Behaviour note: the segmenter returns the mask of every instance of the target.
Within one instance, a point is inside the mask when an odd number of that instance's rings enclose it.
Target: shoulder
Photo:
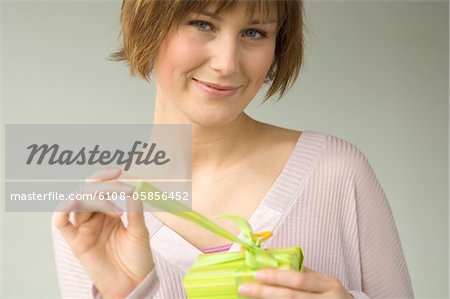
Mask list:
[[[331,135],[323,133],[308,131],[304,131],[301,136],[297,149],[300,150],[305,147],[314,147],[316,151],[316,167],[318,171],[332,175],[350,176],[356,178],[364,174],[373,172],[367,158],[361,150],[354,144],[344,139]]]
[[[258,122],[257,141],[253,145],[253,149],[256,153],[261,152],[270,157],[278,157],[282,160],[285,160],[289,158],[290,154],[294,151],[299,139],[299,136],[301,136],[301,132],[268,124],[266,123]]]
[[[298,139],[302,132],[300,131],[294,130],[265,123],[258,122],[258,126],[260,134],[260,136],[263,140],[270,141],[272,144],[295,143]]]
[[[372,175],[372,169],[368,160],[364,153],[354,144],[342,138],[329,134],[307,130],[301,131],[297,131],[265,124],[264,124],[267,134],[265,134],[266,140],[275,151],[270,152],[272,157],[275,152],[277,156],[288,157],[290,161],[294,160],[299,168],[308,168],[320,173],[323,176],[343,176],[353,179],[362,175]],[[266,145],[265,149],[269,148]]]
[[[322,140],[321,158],[329,160],[327,162],[360,162],[367,159],[361,150],[355,145],[349,141],[336,136],[331,135],[322,133],[312,132],[306,131],[305,134],[309,134],[318,138]]]

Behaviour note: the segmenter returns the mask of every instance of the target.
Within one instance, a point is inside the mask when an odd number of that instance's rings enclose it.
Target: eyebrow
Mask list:
[[[268,24],[277,23],[277,21],[272,19],[268,20],[252,20],[246,23],[248,25],[264,24]],[[200,14],[220,21],[223,19],[217,14],[212,12],[204,11],[202,12],[198,13]]]

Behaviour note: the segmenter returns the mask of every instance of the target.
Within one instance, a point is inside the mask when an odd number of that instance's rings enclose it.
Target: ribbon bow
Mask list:
[[[252,228],[248,222],[244,219],[238,216],[230,214],[222,214],[220,215],[213,216],[210,218],[223,218],[228,219],[232,221],[240,228],[244,238],[244,240],[236,238],[241,245],[240,250],[242,252],[245,254],[245,262],[248,267],[252,269],[255,269],[263,267],[278,267],[279,263],[275,257],[259,246],[273,235],[271,231],[267,231],[256,233],[252,233]],[[217,231],[209,229],[212,233],[217,233]],[[207,229],[203,224],[196,222],[198,224]],[[206,219],[207,223],[211,220]],[[225,235],[223,237],[227,238]]]

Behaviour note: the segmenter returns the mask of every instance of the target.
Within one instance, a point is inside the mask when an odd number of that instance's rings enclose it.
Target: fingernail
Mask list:
[[[267,273],[265,271],[261,270],[261,271],[256,272],[255,277],[255,279],[259,280],[263,280],[267,278]]]
[[[250,295],[251,293],[251,289],[252,291],[251,285],[247,284],[243,284],[239,286],[238,291],[241,295]]]

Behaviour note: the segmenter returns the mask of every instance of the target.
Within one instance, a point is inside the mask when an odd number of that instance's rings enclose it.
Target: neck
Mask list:
[[[200,170],[214,170],[231,165],[240,160],[255,146],[257,137],[263,130],[264,126],[259,122],[251,118],[243,112],[227,124],[219,126],[206,126],[191,121],[175,106],[169,101],[163,101],[159,99],[164,95],[158,88],[155,106],[154,115],[154,123],[161,124],[192,124],[192,164],[193,172]]]
[[[244,113],[242,113],[235,119],[224,126],[218,127],[207,127],[197,124],[192,124],[192,168],[196,170],[216,169],[222,167],[233,164],[243,158],[246,154],[254,145],[257,134],[262,128],[261,124]],[[173,120],[165,121],[155,113],[154,119],[154,123],[162,124],[175,123],[186,123],[184,122],[177,122]]]
[[[210,168],[226,167],[228,165],[240,160],[245,156],[249,149],[255,141],[255,132],[259,129],[258,122],[243,113],[232,122],[220,128],[207,128],[196,125],[193,125],[192,138],[192,162],[193,168],[201,168],[205,167]]]

